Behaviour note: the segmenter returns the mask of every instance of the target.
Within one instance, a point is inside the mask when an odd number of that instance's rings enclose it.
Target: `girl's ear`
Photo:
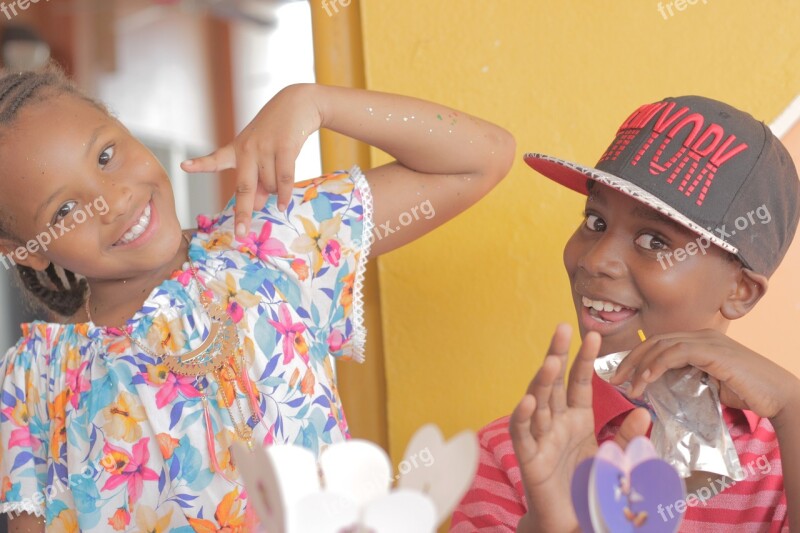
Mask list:
[[[734,287],[730,295],[723,303],[721,312],[726,319],[733,320],[740,318],[748,313],[765,294],[768,288],[768,280],[765,276],[756,273],[746,268],[740,268]]]
[[[34,253],[24,246],[13,240],[6,238],[0,238],[0,262],[5,268],[9,270],[13,268],[15,264],[19,264],[41,271],[46,269],[50,262],[39,250],[34,250]]]

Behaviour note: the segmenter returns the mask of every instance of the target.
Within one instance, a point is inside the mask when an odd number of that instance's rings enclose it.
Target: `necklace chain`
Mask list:
[[[161,340],[162,354],[155,353],[129,333],[126,326],[118,327],[127,339],[146,354],[166,364],[169,369],[176,373],[195,377],[195,385],[197,389],[197,378],[205,374],[212,373],[220,385],[224,382],[233,384],[233,399],[230,403],[224,400],[226,394],[221,390],[224,405],[231,419],[237,436],[253,449],[253,432],[248,423],[239,399],[236,385],[239,380],[250,379],[244,372],[244,353],[238,343],[233,344],[234,338],[238,341],[235,327],[223,309],[209,309],[211,301],[206,295],[197,274],[197,270],[190,256],[187,252],[192,278],[196,284],[200,295],[200,302],[213,322],[206,339],[199,348],[181,355],[169,353],[166,348],[167,340]],[[259,408],[255,398],[250,394],[251,418],[256,422],[260,421]],[[197,391],[202,393],[204,409],[208,410],[208,399],[206,387],[201,384]],[[93,322],[90,311],[88,296],[84,305],[89,321]],[[234,414],[232,408],[234,401],[241,417],[238,422]],[[210,352],[218,352],[210,358],[206,354]],[[226,320],[226,324],[220,328],[221,320]],[[223,340],[218,342],[221,328]],[[236,355],[240,356],[240,365],[236,361]],[[188,238],[183,234],[184,240],[190,245]],[[216,463],[216,457],[211,463]],[[209,451],[214,454],[214,450]]]

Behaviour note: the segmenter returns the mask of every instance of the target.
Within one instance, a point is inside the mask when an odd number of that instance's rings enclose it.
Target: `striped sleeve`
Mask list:
[[[519,467],[514,453],[508,426],[510,417],[504,417],[491,423],[479,431],[480,459],[479,467],[472,485],[454,512],[450,529],[451,533],[494,532],[515,532],[519,520],[527,511]]]

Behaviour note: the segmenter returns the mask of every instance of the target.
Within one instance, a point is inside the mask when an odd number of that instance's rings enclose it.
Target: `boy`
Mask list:
[[[690,498],[680,531],[715,531],[722,527],[739,531],[800,531],[800,378],[724,335],[729,322],[747,314],[767,291],[767,282],[789,247],[798,223],[800,196],[797,174],[788,152],[763,123],[721,102],[694,96],[668,99],[638,108],[622,125],[595,169],[537,154],[528,154],[525,161],[538,172],[587,196],[585,220],[565,245],[564,258],[583,342],[564,388],[570,333],[568,325],[558,326],[546,358],[512,415],[494,422],[480,431],[481,463],[474,484],[454,513],[451,532],[506,531],[559,533],[579,530],[570,495],[570,479],[578,463],[597,452],[598,442],[614,439],[621,444],[648,431],[649,416],[593,373],[593,362],[597,355],[632,350],[611,382],[617,384],[631,378],[634,398],[668,369],[695,366],[718,382],[723,413],[747,478],[715,487],[711,499]],[[639,328],[648,336],[644,343],[638,339]],[[670,507],[673,514],[685,506]]]

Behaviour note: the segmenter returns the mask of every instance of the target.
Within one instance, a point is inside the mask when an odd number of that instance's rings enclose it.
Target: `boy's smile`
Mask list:
[[[697,239],[697,235],[654,210],[620,192],[595,182],[587,199],[584,219],[564,248],[564,262],[568,273],[582,338],[588,331],[598,331],[603,338],[601,354],[630,350],[640,341],[636,330],[642,329],[646,335],[711,328],[724,331],[728,320],[723,314],[723,307],[727,299],[735,293],[742,265],[725,251],[713,245],[670,266],[659,260],[664,254],[686,246]]]

